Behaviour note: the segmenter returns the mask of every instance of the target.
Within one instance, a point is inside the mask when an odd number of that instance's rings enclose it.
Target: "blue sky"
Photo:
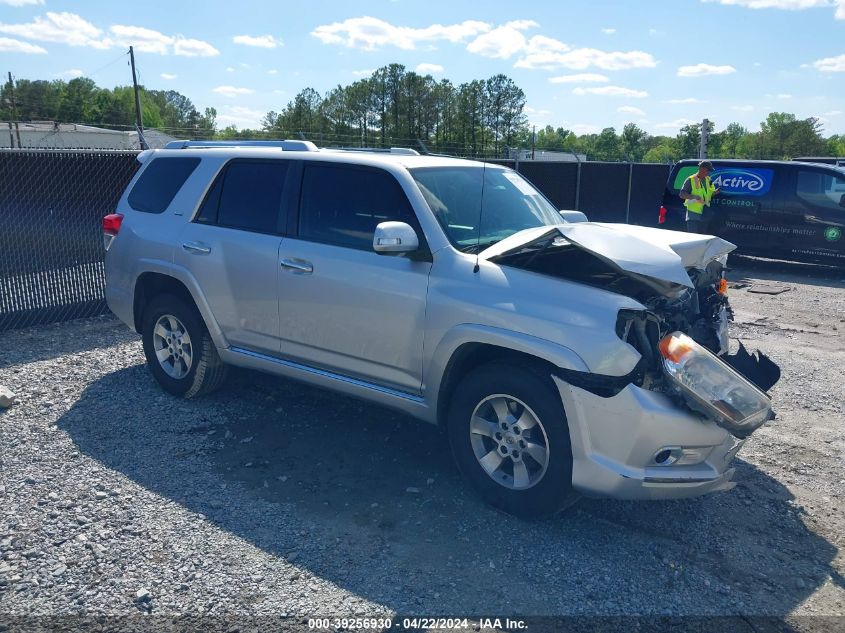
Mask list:
[[[141,82],[152,88],[175,89],[190,97],[199,108],[216,107],[220,125],[255,126],[266,111],[279,110],[303,87],[310,86],[322,93],[338,84],[347,84],[392,61],[457,83],[501,73],[511,76],[527,95],[527,113],[531,123],[566,127],[582,133],[634,121],[651,133],[674,134],[681,125],[708,117],[720,128],[735,120],[754,130],[771,110],[821,118],[826,133],[845,133],[845,0],[673,0],[507,1],[375,0],[304,2],[240,0],[148,0],[138,3],[90,0],[0,0],[0,69],[21,78],[71,78],[82,73],[107,88],[132,81],[123,51],[134,43]]]

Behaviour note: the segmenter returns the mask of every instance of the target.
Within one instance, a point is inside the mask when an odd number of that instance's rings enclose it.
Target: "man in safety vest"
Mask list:
[[[698,172],[688,177],[681,188],[680,197],[684,202],[686,209],[686,224],[688,232],[701,233],[705,231],[710,219],[709,207],[712,197],[721,191],[712,185],[709,175],[713,169],[712,163],[708,161],[701,161],[698,166]]]

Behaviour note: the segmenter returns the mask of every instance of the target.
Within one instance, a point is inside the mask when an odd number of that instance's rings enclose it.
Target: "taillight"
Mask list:
[[[123,214],[117,213],[105,215],[102,222],[103,230],[104,250],[108,250],[114,238],[118,234],[124,217]]]
[[[666,221],[667,214],[667,210],[665,206],[661,206],[659,210],[659,214],[658,221],[659,224],[664,224]]]

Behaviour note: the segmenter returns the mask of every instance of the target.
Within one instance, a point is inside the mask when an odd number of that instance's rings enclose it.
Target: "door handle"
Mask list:
[[[292,259],[282,259],[280,262],[281,267],[289,270],[295,274],[309,274],[313,273],[313,265],[309,262],[303,260],[290,258]]]
[[[187,242],[182,244],[182,248],[186,251],[193,254],[206,255],[211,252],[211,248],[199,242]]]

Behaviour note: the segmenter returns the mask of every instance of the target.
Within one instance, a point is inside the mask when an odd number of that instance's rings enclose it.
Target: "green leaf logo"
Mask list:
[[[824,232],[825,239],[831,242],[834,242],[839,240],[841,236],[842,232],[840,228],[836,227],[828,227]]]

